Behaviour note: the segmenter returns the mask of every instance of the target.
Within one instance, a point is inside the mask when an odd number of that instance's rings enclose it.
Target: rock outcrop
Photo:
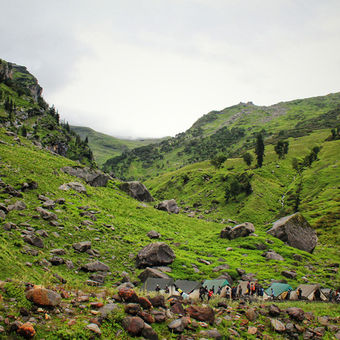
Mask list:
[[[234,239],[240,237],[245,237],[250,235],[250,234],[255,232],[254,224],[247,222],[244,223],[240,224],[233,227],[228,226],[223,229],[220,234],[220,237],[223,238]]]
[[[140,182],[136,181],[132,181],[130,182],[124,182],[119,185],[119,188],[135,199],[139,201],[146,202],[150,202],[154,201],[154,199],[150,193],[145,186],[145,185]]]
[[[110,176],[98,170],[91,169],[86,167],[74,166],[75,167],[68,166],[67,167],[63,167],[61,170],[66,173],[72,176],[74,176],[83,179],[88,184],[94,187],[105,187],[111,178]]]
[[[155,208],[159,210],[166,211],[169,213],[171,213],[178,214],[180,210],[178,206],[177,205],[176,201],[173,199],[169,200],[165,200],[156,205],[155,204]]]
[[[282,218],[275,222],[274,221],[273,227],[266,232],[278,238],[289,245],[298,249],[306,251],[312,253],[317,244],[318,239],[315,231],[306,220],[301,213],[295,213],[295,214],[288,216]]]
[[[157,242],[155,243],[151,243],[139,251],[139,252],[136,258],[136,265],[140,268],[152,266],[163,265],[171,264],[175,259],[175,255],[173,251],[170,246],[162,242]]]

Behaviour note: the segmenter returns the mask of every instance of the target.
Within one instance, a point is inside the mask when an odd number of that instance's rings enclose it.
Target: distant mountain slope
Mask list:
[[[217,154],[221,152],[230,157],[240,155],[246,150],[253,147],[256,134],[261,131],[264,135],[266,143],[273,143],[280,139],[291,137],[305,136],[315,130],[334,127],[340,124],[340,92],[328,95],[279,103],[268,107],[255,105],[251,103],[242,103],[225,109],[221,111],[213,111],[203,116],[187,131],[159,143],[138,148],[111,159],[104,164],[104,169],[112,171],[119,177],[127,179],[143,179],[150,178],[171,170],[175,170],[185,165],[213,158]]]
[[[42,96],[42,89],[38,83],[37,79],[27,71],[26,67],[17,65],[0,59],[0,125],[4,126],[14,133],[21,135],[30,139],[42,147],[61,155],[88,165],[95,166],[92,153],[88,145],[74,132],[70,130],[69,125],[61,120],[58,112],[53,106],[49,106],[44,100]]]
[[[99,166],[103,165],[107,159],[121,155],[122,153],[134,148],[154,143],[158,143],[161,141],[166,139],[167,137],[160,139],[137,139],[133,140],[117,138],[109,135],[98,132],[90,128],[86,127],[74,126],[70,126],[71,130],[77,133],[84,141],[88,136],[88,143],[90,147],[93,152],[94,158]]]

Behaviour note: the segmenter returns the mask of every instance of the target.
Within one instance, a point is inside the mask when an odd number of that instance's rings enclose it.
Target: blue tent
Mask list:
[[[292,291],[292,287],[288,284],[280,283],[272,283],[270,287],[269,288],[265,290],[265,292],[268,296],[272,296],[272,291],[275,298],[279,297],[282,293],[290,291]]]
[[[205,280],[203,283],[203,287],[207,287],[208,291],[209,290],[213,287],[214,287],[214,294],[216,294],[218,290],[219,287],[223,288],[224,287],[228,285],[229,287],[230,285],[228,281],[229,280],[223,279],[216,279],[212,280]]]

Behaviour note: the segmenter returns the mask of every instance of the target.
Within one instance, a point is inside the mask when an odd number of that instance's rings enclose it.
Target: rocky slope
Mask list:
[[[94,166],[95,165],[92,153],[87,143],[71,130],[68,124],[62,121],[58,112],[53,106],[51,107],[45,102],[42,96],[42,89],[38,83],[37,79],[27,71],[26,67],[17,65],[0,59],[0,124],[6,127],[12,132],[28,138],[35,142],[39,146],[50,150],[58,154],[83,163]]]

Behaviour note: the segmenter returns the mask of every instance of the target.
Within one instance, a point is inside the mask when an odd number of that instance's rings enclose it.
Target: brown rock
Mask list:
[[[59,305],[61,301],[61,295],[51,290],[43,288],[33,288],[26,293],[26,298],[36,304],[42,306],[46,306],[53,307]]]
[[[276,319],[270,319],[272,328],[277,332],[282,333],[280,332],[284,332],[286,328],[285,327],[285,326],[280,320]]]
[[[185,313],[183,306],[180,302],[176,302],[170,307],[170,311],[175,314],[179,314],[184,315]]]
[[[136,315],[140,312],[142,311],[140,305],[136,303],[130,303],[125,306],[125,311],[127,314]]]
[[[289,316],[293,319],[297,320],[298,321],[303,321],[305,318],[304,311],[300,308],[295,307],[291,307],[286,310],[286,311]]]
[[[146,339],[151,340],[157,340],[159,339],[157,334],[155,330],[153,330],[151,326],[147,324],[145,324],[142,332],[142,336]]]
[[[122,323],[123,327],[130,335],[137,336],[141,335],[143,329],[145,325],[144,321],[139,317],[127,317],[123,319]]]
[[[256,320],[257,316],[257,314],[254,308],[250,308],[246,310],[245,314],[247,318],[249,321],[253,321]]]
[[[256,328],[258,327],[253,327],[249,326],[248,329],[248,334],[250,334],[252,335],[256,334],[258,329]]]
[[[99,327],[96,323],[91,323],[87,325],[86,328],[98,335],[101,335],[101,331]]]
[[[152,310],[151,313],[154,318],[156,323],[161,323],[165,321],[166,319],[166,317],[165,312],[157,310]]]
[[[274,305],[270,305],[269,308],[269,315],[274,316],[279,316],[281,312],[280,308],[278,306]]]
[[[30,322],[27,322],[25,323],[17,329],[17,333],[27,339],[33,338],[36,333],[36,332],[33,326]]]
[[[145,311],[141,311],[138,313],[138,317],[139,315],[146,323],[151,324],[155,322],[155,318],[149,313]]]
[[[139,297],[138,299],[138,303],[140,304],[143,309],[151,309],[152,307],[152,303],[145,297]]]
[[[138,303],[139,301],[138,297],[134,290],[129,288],[121,288],[118,293],[121,298],[126,302],[133,302]]]
[[[212,324],[214,323],[214,319],[215,317],[214,312],[212,308],[207,306],[208,307],[201,307],[193,305],[187,308],[186,311],[189,315],[191,317],[199,321],[210,322],[208,323]]]
[[[148,297],[150,302],[151,302],[152,306],[157,308],[158,307],[165,307],[165,299],[163,295],[158,295],[154,297]]]

